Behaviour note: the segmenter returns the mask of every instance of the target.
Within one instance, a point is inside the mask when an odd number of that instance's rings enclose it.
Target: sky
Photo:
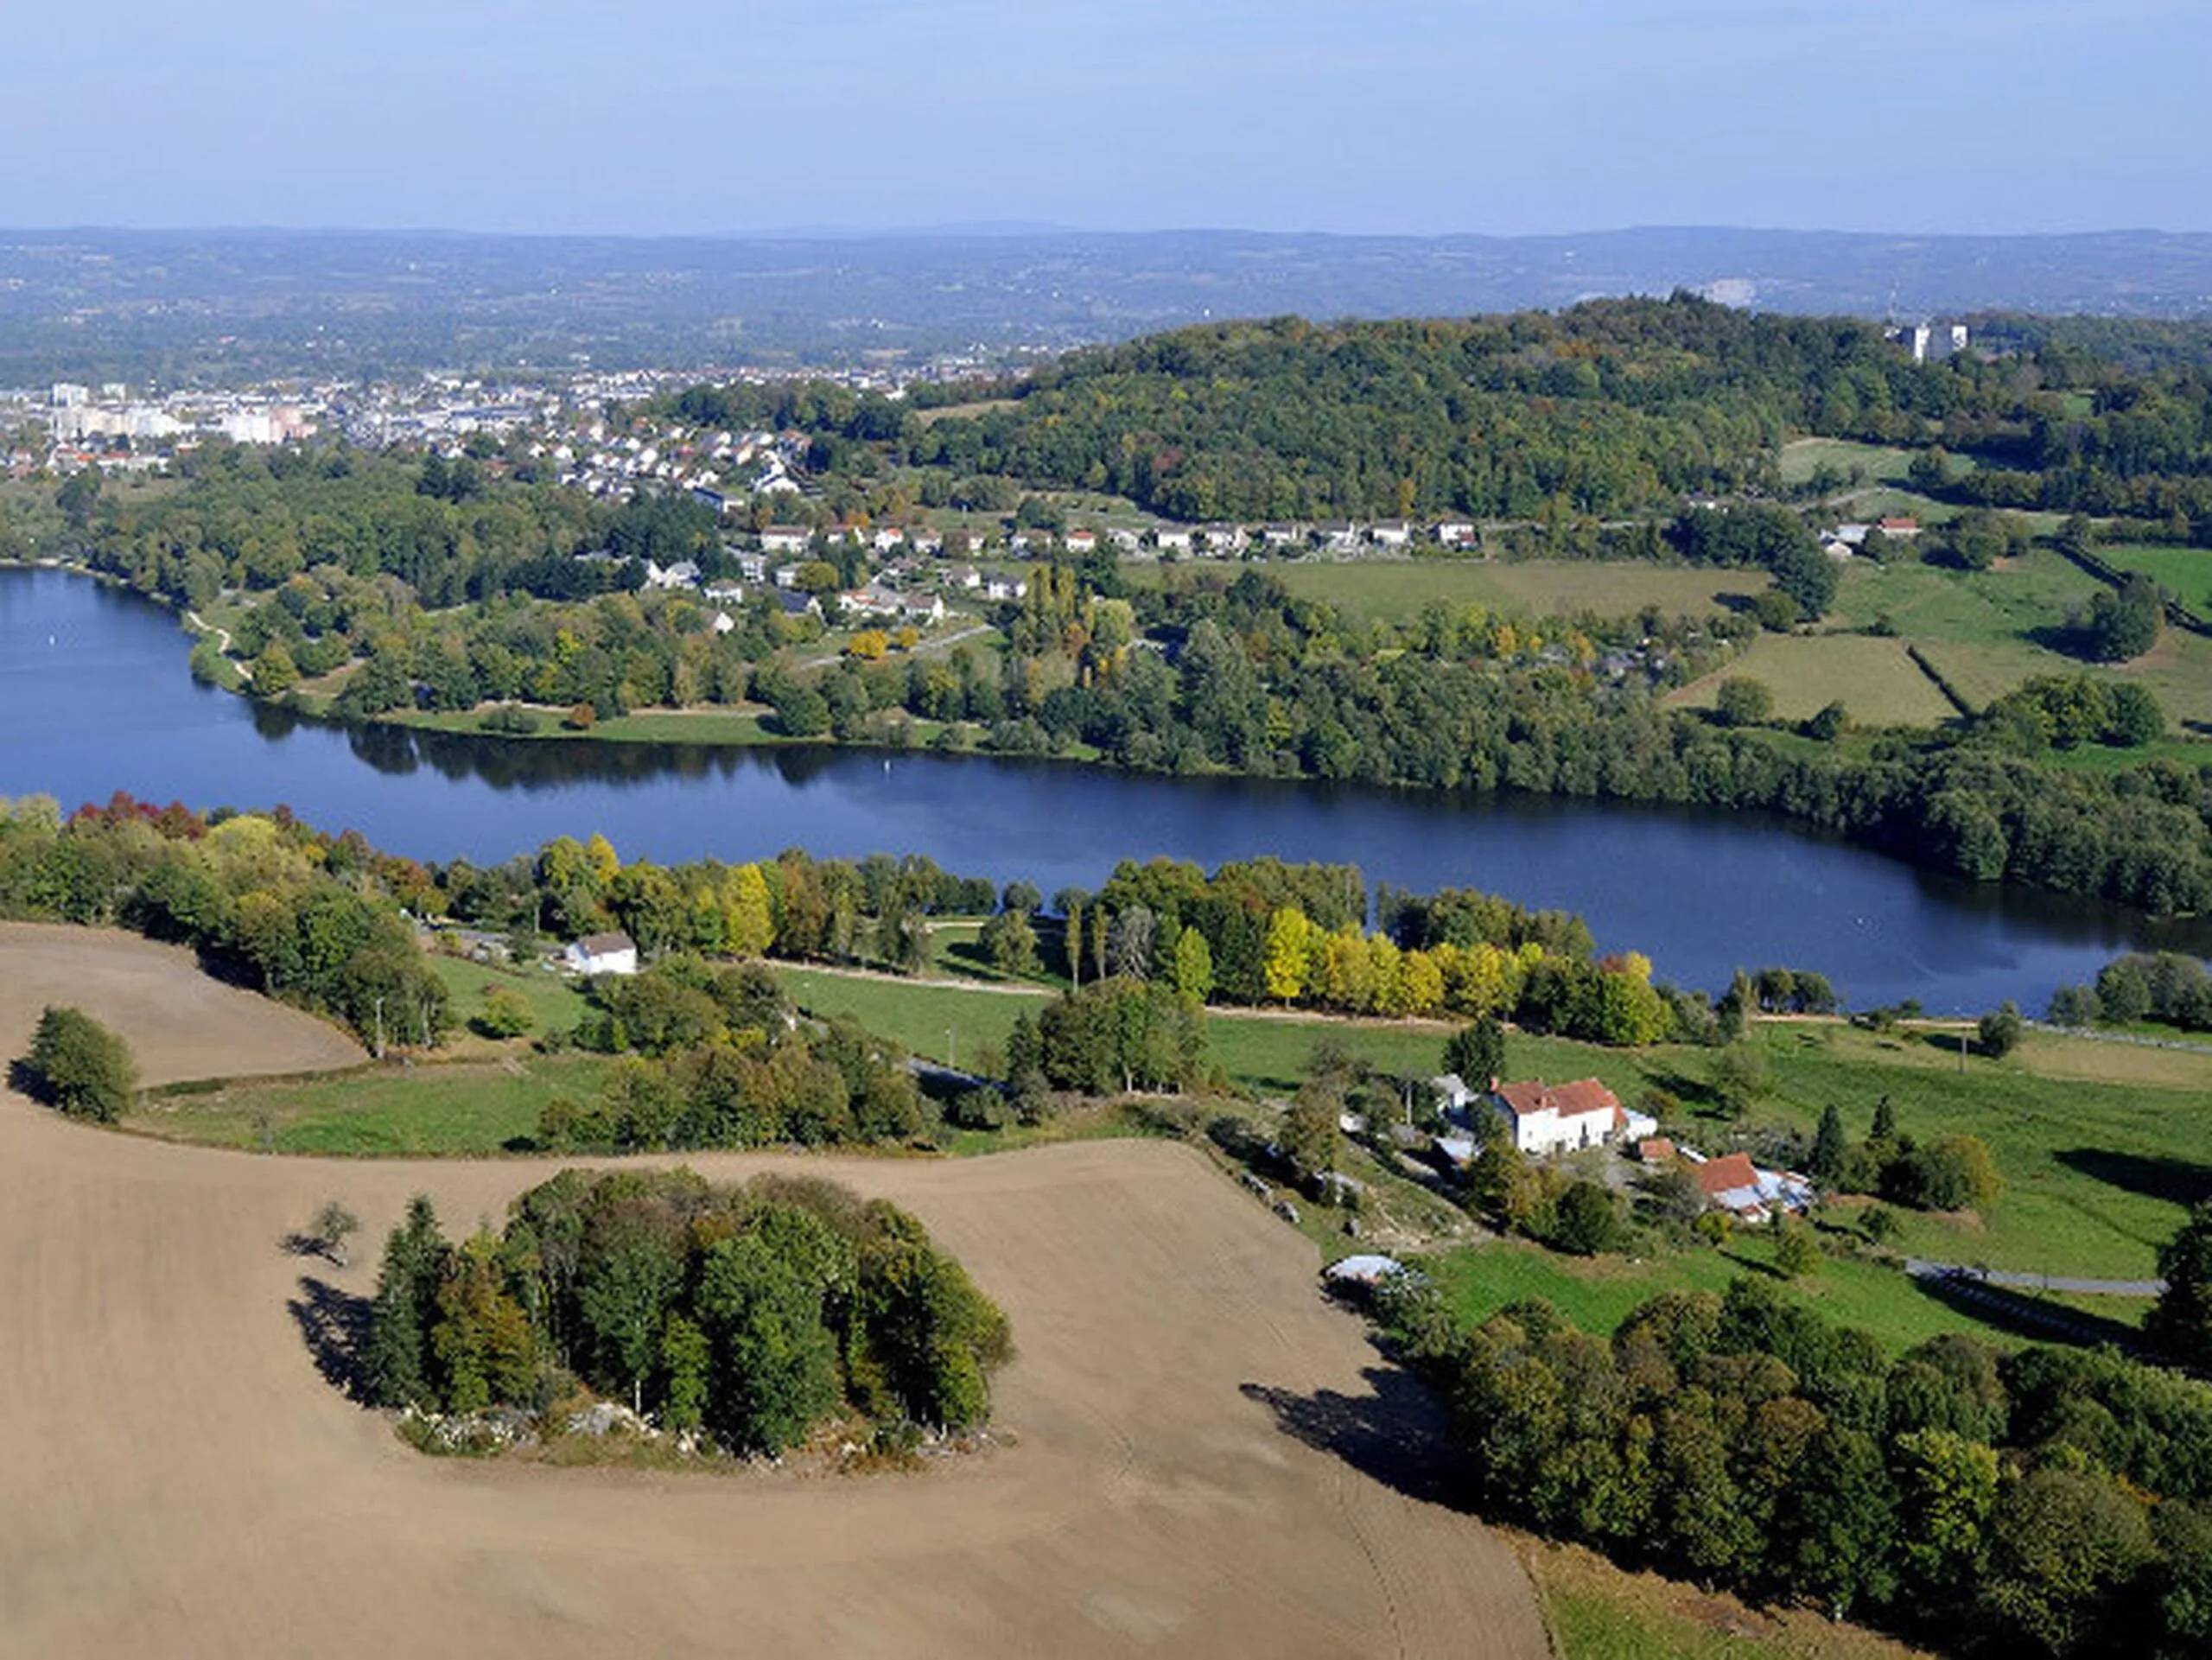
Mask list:
[[[1015,221],[1095,229],[1227,228],[1414,234],[1572,232],[1647,224],[1987,233],[2127,228],[2212,232],[2212,0],[723,0],[647,8],[632,0],[107,0],[91,13],[41,5],[9,22],[7,99],[0,101],[0,225],[340,226],[658,235],[836,226],[861,230]]]

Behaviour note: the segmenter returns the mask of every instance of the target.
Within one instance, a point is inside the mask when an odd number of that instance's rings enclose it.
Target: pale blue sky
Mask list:
[[[352,226],[641,233],[1024,219],[1097,228],[1200,226],[1352,232],[1559,232],[1654,224],[1992,232],[2144,227],[2212,232],[2212,0],[739,0],[652,9],[608,0],[110,0],[86,10],[41,5],[10,19],[0,124],[0,225]]]

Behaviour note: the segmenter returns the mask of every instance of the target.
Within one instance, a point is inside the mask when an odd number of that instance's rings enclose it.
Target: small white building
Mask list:
[[[563,952],[563,964],[571,970],[586,977],[601,975],[635,975],[639,969],[637,944],[625,933],[613,932],[591,935],[570,943]]]

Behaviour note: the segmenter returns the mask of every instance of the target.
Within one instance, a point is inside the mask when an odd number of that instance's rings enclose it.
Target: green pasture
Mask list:
[[[1768,635],[1758,638],[1748,651],[1724,668],[1680,690],[1669,701],[1680,708],[1712,709],[1723,679],[1742,677],[1763,681],[1773,693],[1776,718],[1791,722],[1805,719],[1835,700],[1844,703],[1853,723],[1869,726],[1936,726],[1956,714],[1951,703],[1909,655],[1903,639],[1861,635]]]
[[[190,1091],[157,1094],[124,1121],[128,1129],[167,1139],[294,1154],[363,1156],[481,1156],[529,1149],[545,1105],[559,1097],[586,1103],[598,1095],[608,1062],[601,1057],[535,1055],[518,1046],[513,1053],[497,1058],[382,1065],[306,1080],[245,1081],[210,1091]]]
[[[2147,575],[2177,596],[2183,604],[2200,612],[2212,606],[2212,550],[2162,545],[2122,544],[2097,545],[2094,550],[2098,557],[2120,569]]]

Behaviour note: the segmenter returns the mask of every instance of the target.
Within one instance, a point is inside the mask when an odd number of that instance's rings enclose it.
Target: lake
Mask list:
[[[1857,1007],[1917,997],[1932,1011],[1980,1012],[2008,997],[2038,1013],[2054,989],[2133,946],[2212,951],[2212,923],[2161,924],[2113,906],[1960,883],[1761,817],[1523,797],[1459,797],[1247,780],[1160,779],[1052,764],[816,748],[751,749],[463,737],[382,727],[353,732],[296,719],[193,682],[177,620],[157,605],[59,570],[0,569],[0,795],[53,794],[68,809],[123,790],[154,801],[264,809],[282,803],[321,829],[356,828],[380,848],[426,860],[496,862],[561,835],[606,834],[625,858],[749,860],[801,844],[820,856],[917,852],[960,873],[1095,888],[1119,858],[1165,855],[1207,866],[1255,855],[1357,863],[1370,879],[1417,890],[1462,885],[1585,915],[1603,948],[1645,951],[1664,978],[1718,989],[1736,967],[1776,964],[1820,969]]]

